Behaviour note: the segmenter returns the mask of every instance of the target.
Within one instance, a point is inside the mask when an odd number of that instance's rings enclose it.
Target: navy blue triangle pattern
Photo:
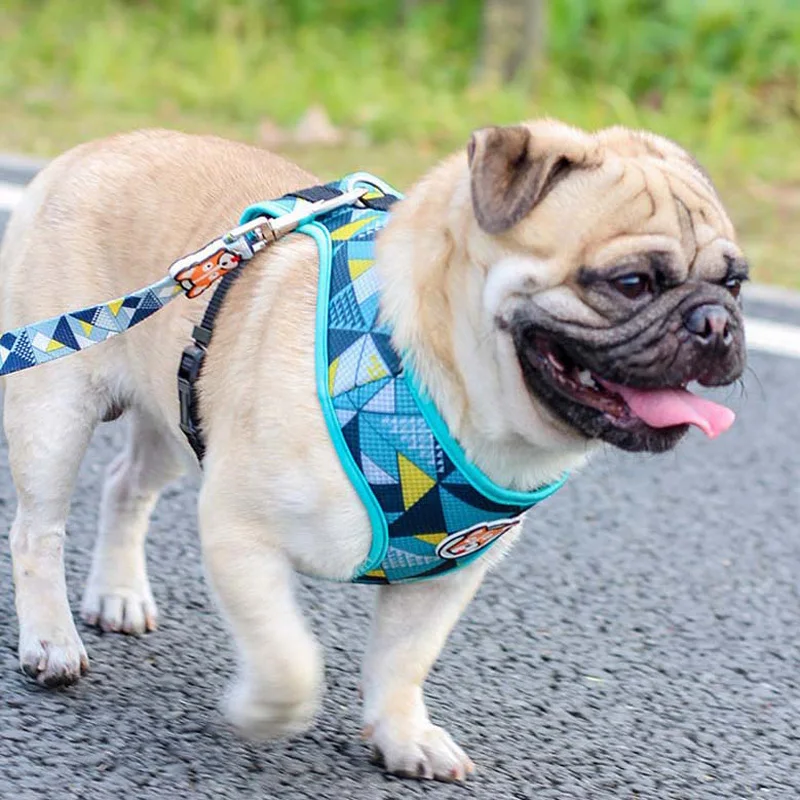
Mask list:
[[[99,307],[95,306],[90,307],[70,312],[69,316],[70,316],[80,321],[86,322],[90,324],[93,323],[99,311]],[[125,305],[125,301],[123,301],[123,305]]]
[[[365,334],[363,331],[356,331],[340,328],[331,331],[328,342],[329,352],[329,356],[332,360],[336,358]]]
[[[52,338],[59,343],[76,350],[80,349],[79,345],[71,328],[65,318],[61,317],[56,325]]]

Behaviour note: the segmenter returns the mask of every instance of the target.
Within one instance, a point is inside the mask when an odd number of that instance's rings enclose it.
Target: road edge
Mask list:
[[[23,185],[29,181],[47,164],[49,160],[11,153],[0,153],[0,183],[10,183]],[[800,310],[800,291],[772,284],[754,283],[747,283],[743,290],[745,300],[751,300],[786,308]],[[0,203],[0,212],[11,210]]]

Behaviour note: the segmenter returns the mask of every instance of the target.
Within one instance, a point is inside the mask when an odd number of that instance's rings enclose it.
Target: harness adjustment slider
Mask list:
[[[178,389],[180,412],[180,427],[196,454],[204,453],[204,444],[200,428],[197,422],[196,394],[194,390],[194,386],[200,374],[206,350],[204,346],[195,341],[185,348],[181,357],[178,373]]]

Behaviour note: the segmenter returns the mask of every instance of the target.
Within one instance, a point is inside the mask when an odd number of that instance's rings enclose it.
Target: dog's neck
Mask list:
[[[501,366],[501,359],[514,359],[513,354],[500,352],[507,346],[493,331],[494,321],[485,317],[483,298],[486,268],[475,261],[475,238],[466,156],[459,153],[441,164],[414,187],[403,202],[397,205],[387,226],[378,238],[376,263],[383,282],[382,313],[392,327],[395,346],[411,357],[417,374],[453,434],[473,462],[496,483],[511,489],[530,490],[555,479],[565,470],[581,465],[587,454],[586,444],[568,436],[549,434],[554,420],[542,418],[542,411],[534,408],[519,375],[513,387]]]

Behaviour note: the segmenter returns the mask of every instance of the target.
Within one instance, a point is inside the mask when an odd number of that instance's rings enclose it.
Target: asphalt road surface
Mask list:
[[[734,429],[714,443],[694,431],[675,453],[659,457],[633,457],[608,451],[536,511],[522,543],[488,580],[450,641],[427,686],[431,712],[471,754],[480,771],[464,787],[403,781],[380,774],[359,737],[358,667],[371,603],[371,589],[302,581],[302,596],[327,652],[327,693],[321,715],[310,731],[289,741],[262,745],[244,743],[226,726],[216,706],[235,665],[231,642],[204,581],[195,522],[196,484],[185,480],[167,490],[154,514],[148,546],[151,578],[161,613],[161,630],[140,639],[101,633],[79,624],[93,667],[80,685],[60,692],[41,689],[18,671],[10,559],[5,546],[0,553],[0,798],[88,798],[330,798],[360,800],[421,797],[534,798],[791,798],[800,796],[800,458],[800,360],[753,351],[744,392],[722,392],[740,414]],[[100,427],[83,466],[68,523],[67,572],[74,611],[88,570],[103,470],[120,438],[122,422]],[[0,524],[8,529],[15,506],[5,453],[0,456]],[[800,307],[754,303],[758,316],[800,326]],[[0,182],[25,181],[26,167],[0,172]]]

